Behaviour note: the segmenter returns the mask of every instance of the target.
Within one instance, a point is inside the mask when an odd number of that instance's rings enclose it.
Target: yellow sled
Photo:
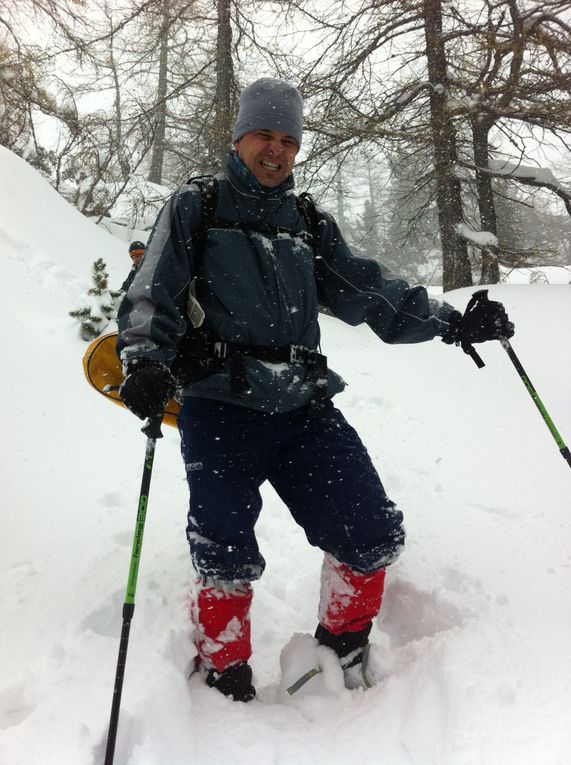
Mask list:
[[[109,400],[123,407],[125,407],[119,395],[119,388],[124,380],[121,364],[116,354],[115,348],[117,339],[117,333],[110,333],[96,338],[89,346],[83,357],[83,366],[85,377],[90,385]],[[174,399],[166,405],[163,423],[173,427],[177,427],[177,417],[181,407]]]

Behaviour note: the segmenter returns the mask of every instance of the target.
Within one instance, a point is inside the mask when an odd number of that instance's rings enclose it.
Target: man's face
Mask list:
[[[298,148],[296,140],[282,131],[256,130],[245,135],[235,143],[235,148],[240,159],[254,175],[260,184],[267,187],[274,188],[280,185],[289,175],[292,171]]]
[[[142,250],[133,250],[129,253],[132,260],[134,266],[138,266],[140,262],[141,261],[145,251],[145,250],[140,249]]]

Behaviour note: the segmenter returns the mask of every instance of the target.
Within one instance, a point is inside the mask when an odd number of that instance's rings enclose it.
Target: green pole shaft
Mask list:
[[[147,436],[144,467],[138,505],[137,516],[127,586],[122,615],[123,619],[116,671],[112,704],[104,765],[113,765],[122,692],[126,663],[131,623],[134,614],[136,589],[143,539],[156,441],[162,434],[160,430],[161,419],[151,422],[142,429]]]
[[[155,440],[149,437],[147,444],[145,455],[145,464],[144,469],[133,542],[129,573],[125,598],[125,604],[130,604],[134,605],[139,568],[143,539],[148,503],[148,497],[154,457],[155,445]]]
[[[501,345],[507,353],[541,415],[552,435],[563,457],[571,468],[571,453],[569,449],[565,444],[562,437],[557,429],[539,396],[535,388],[531,382],[520,361],[507,338],[500,338]]]

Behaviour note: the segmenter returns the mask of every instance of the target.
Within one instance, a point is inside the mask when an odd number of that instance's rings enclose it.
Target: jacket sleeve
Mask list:
[[[127,277],[121,286],[121,291],[126,293],[130,287],[134,279],[136,272],[136,267],[132,267],[129,272]]]
[[[144,257],[120,306],[118,313],[119,338],[117,344],[117,352],[124,366],[134,360],[146,360],[171,365],[176,355],[177,348],[187,328],[186,309],[189,285],[193,277],[194,247],[192,236],[201,223],[201,203],[200,190],[195,186],[185,186],[181,187],[163,207],[156,221],[148,243]]]
[[[411,287],[404,280],[389,273],[375,260],[354,255],[342,235],[334,219],[326,212],[319,210],[319,226],[318,255],[316,259],[316,278],[319,302],[332,311],[334,315],[350,325],[365,323],[386,343],[413,343],[426,341],[444,333],[448,327],[448,319],[454,308],[447,303],[430,298],[425,288],[421,286]]]

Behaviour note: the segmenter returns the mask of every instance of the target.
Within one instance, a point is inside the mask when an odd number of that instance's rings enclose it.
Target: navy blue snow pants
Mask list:
[[[284,413],[272,414],[209,399],[187,398],[178,417],[182,451],[190,492],[187,533],[194,565],[200,575],[226,581],[253,581],[262,575],[265,565],[256,540],[254,528],[262,506],[259,487],[268,480],[304,531],[309,542],[358,572],[369,573],[385,567],[397,558],[404,544],[402,514],[387,497],[380,479],[360,438],[330,400],[322,413],[315,414],[307,407]]]

